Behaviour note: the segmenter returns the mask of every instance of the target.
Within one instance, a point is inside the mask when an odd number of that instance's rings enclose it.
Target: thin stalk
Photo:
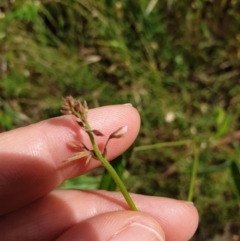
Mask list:
[[[192,201],[194,190],[195,183],[196,179],[197,171],[199,159],[199,153],[196,142],[195,140],[194,145],[194,158],[192,170],[191,175],[191,177],[189,189],[187,200],[190,201]]]
[[[131,210],[136,211],[137,211],[137,208],[129,194],[125,186],[115,170],[111,165],[103,156],[100,150],[99,149],[94,137],[95,136],[91,133],[93,132],[87,132],[91,141],[94,151],[94,153],[98,159],[108,171],[111,176],[122,193]],[[90,125],[86,122],[85,124],[87,129],[90,130],[91,130]]]
[[[133,151],[135,152],[144,151],[152,149],[156,149],[165,147],[169,147],[185,145],[190,143],[192,141],[190,140],[182,140],[180,141],[170,142],[156,143],[158,144],[147,145],[135,147]]]

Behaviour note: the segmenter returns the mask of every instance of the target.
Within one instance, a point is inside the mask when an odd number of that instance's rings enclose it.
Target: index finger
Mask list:
[[[0,215],[9,212],[27,204],[46,194],[58,186],[65,180],[70,178],[87,172],[100,165],[99,161],[92,159],[87,166],[82,159],[64,165],[62,161],[73,155],[73,151],[69,149],[66,143],[73,140],[81,140],[85,145],[90,146],[89,140],[85,133],[81,132],[74,116],[65,116],[47,120],[25,127],[0,134]],[[110,134],[118,128],[127,125],[129,130],[124,137],[120,139],[113,139],[108,146],[108,152],[107,159],[111,160],[126,150],[132,143],[136,137],[139,130],[140,120],[139,116],[136,110],[130,106],[121,105],[109,106],[93,109],[89,111],[89,121],[93,129],[97,129],[104,133],[104,137],[98,137],[97,141],[100,146],[104,144]]]

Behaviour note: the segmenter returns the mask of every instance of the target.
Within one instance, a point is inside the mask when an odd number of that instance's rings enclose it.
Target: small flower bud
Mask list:
[[[109,139],[116,138],[120,138],[124,136],[124,135],[128,130],[128,126],[124,126],[118,129],[110,135]]]
[[[94,129],[96,130],[86,130],[86,132],[91,132],[95,135],[98,136],[104,136],[104,134],[103,134],[98,130]]]
[[[69,104],[72,108],[73,107],[75,106],[75,102],[73,98],[72,97],[68,97]]]
[[[80,152],[76,154],[76,155],[65,160],[62,162],[66,162],[64,163],[74,161],[80,159],[84,157],[87,157],[88,155],[88,157],[92,155],[92,152],[90,151],[83,151],[85,152]]]
[[[73,113],[69,110],[61,110],[61,113],[65,115],[69,115]]]
[[[83,102],[83,106],[87,112],[88,109],[88,106],[86,101]]]
[[[85,127],[84,123],[79,119],[76,121],[79,126],[81,127]]]
[[[83,149],[84,148],[83,144],[79,141],[69,141],[67,144],[71,147],[75,149]]]

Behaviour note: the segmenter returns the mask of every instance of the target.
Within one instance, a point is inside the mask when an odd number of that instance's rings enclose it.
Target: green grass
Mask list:
[[[201,219],[200,226],[193,240],[203,240],[222,233],[228,225],[240,228],[239,217],[239,159],[240,155],[239,142],[240,88],[239,81],[240,57],[239,12],[240,4],[236,1],[158,1],[150,9],[149,0],[134,1],[92,0],[54,0],[50,1],[15,1],[13,5],[7,1],[0,1],[0,131],[5,131],[59,115],[62,96],[71,95],[88,101],[90,107],[96,107],[101,105],[131,102],[139,111],[142,119],[141,130],[132,152],[116,164],[130,191],[152,195],[158,195],[182,199],[192,198],[199,211]],[[82,178],[64,183],[64,187],[97,188],[100,182],[102,188],[115,189],[107,181],[101,182],[99,177],[104,171],[100,169]],[[197,169],[193,172],[194,162]],[[167,122],[169,116],[173,118]]]

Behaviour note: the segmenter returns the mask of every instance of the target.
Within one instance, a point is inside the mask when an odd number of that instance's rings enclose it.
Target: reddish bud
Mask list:
[[[128,126],[124,126],[118,129],[110,135],[109,139],[116,138],[120,138],[124,136],[124,135],[128,130]]]
[[[81,122],[79,118],[77,121],[76,121],[79,126],[81,127],[85,127],[84,123],[82,121]]]
[[[91,132],[97,136],[104,136],[104,134],[102,134],[99,130],[93,129],[95,130],[86,130],[86,132]]]

